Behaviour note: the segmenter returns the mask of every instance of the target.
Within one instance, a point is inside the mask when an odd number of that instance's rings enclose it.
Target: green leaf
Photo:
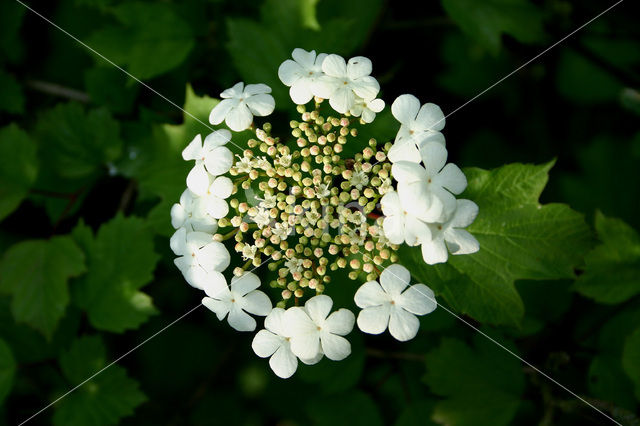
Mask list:
[[[151,281],[159,256],[154,252],[153,235],[142,219],[133,217],[125,218],[119,214],[112,220],[102,225],[94,240],[89,229],[81,224],[72,233],[87,254],[88,273],[73,286],[74,301],[82,308],[87,311],[90,322],[97,329],[120,333],[128,329],[136,328],[156,312],[150,296],[138,290]]]
[[[68,395],[57,403],[53,419],[53,425],[86,425],[103,426],[116,424],[124,417],[132,414],[137,406],[146,401],[146,397],[138,388],[138,383],[127,376],[125,369],[117,365],[112,365],[92,379]],[[69,388],[78,385],[99,371],[107,365],[107,359],[103,342],[96,336],[85,336],[76,340],[68,351],[60,356],[60,365],[65,377],[69,382]]]
[[[143,80],[158,76],[171,70],[183,63],[195,44],[194,36],[189,24],[176,13],[171,5],[164,3],[134,2],[127,2],[111,9],[120,25],[109,26],[99,29],[90,36],[88,43],[92,47],[121,66],[126,66],[129,72],[137,78]]]
[[[0,64],[4,61],[15,63],[19,61],[23,53],[23,47],[22,38],[19,32],[23,19],[25,13],[27,9],[17,2],[0,2]]]
[[[614,304],[623,302],[640,293],[640,237],[636,231],[619,219],[605,217],[601,212],[597,212],[595,225],[597,233],[602,244],[596,247],[586,255],[584,273],[576,280],[574,289],[581,294],[601,303]]]
[[[419,400],[407,404],[401,414],[395,422],[395,426],[434,426],[437,424],[430,420],[435,405],[432,400]]]
[[[638,400],[640,400],[640,328],[637,328],[632,334],[627,337],[624,345],[622,357],[622,363],[624,371],[633,382],[635,386],[635,395]]]
[[[58,105],[42,115],[37,124],[37,133],[40,144],[43,162],[57,175],[64,178],[83,178],[95,173],[98,169],[115,160],[121,153],[122,143],[119,137],[119,125],[105,108],[97,109],[86,112],[77,102]]]
[[[590,395],[596,398],[611,402],[618,407],[623,407],[629,410],[634,410],[636,405],[633,393],[633,386],[629,379],[625,374],[621,365],[620,358],[609,354],[597,354],[592,360],[588,370],[588,387]]]
[[[4,399],[9,393],[13,384],[13,380],[16,370],[16,364],[10,348],[1,338],[0,341],[0,406],[2,406]]]
[[[477,333],[474,337],[474,349],[458,339],[445,338],[439,347],[427,354],[426,361],[427,372],[424,379],[435,394],[445,397],[443,401],[437,403],[432,418],[435,422],[453,426],[458,425],[497,426],[510,424],[520,404],[520,400],[524,387],[524,377],[520,361]]]
[[[14,245],[7,250],[0,264],[0,292],[12,294],[13,298],[11,307],[13,316],[17,322],[23,322],[40,331],[49,339],[52,335],[69,302],[68,280],[85,272],[85,256],[69,236],[53,237],[49,240],[36,240],[24,241]]]
[[[131,85],[127,84],[129,78],[118,69],[109,66],[107,67],[97,67],[87,70],[85,74],[85,85],[92,102],[107,107],[111,112],[127,114],[131,112],[134,102],[139,90],[140,84]]]
[[[447,13],[465,33],[482,44],[492,53],[497,54],[501,47],[501,35],[505,33],[524,43],[534,43],[540,41],[544,35],[542,24],[542,14],[538,7],[526,0],[488,0],[484,1],[464,0],[442,0],[443,7]]]
[[[12,75],[0,69],[0,92],[2,95],[0,98],[0,111],[4,111],[15,114],[22,114],[24,111],[24,97],[21,86]]]
[[[35,144],[26,133],[14,124],[0,128],[0,221],[14,210],[15,210],[25,197],[36,178],[38,167]]]
[[[479,214],[476,220],[468,229],[480,242],[480,251],[472,255],[450,256],[447,263],[433,266],[425,266],[419,248],[401,248],[400,262],[409,267],[415,277],[433,287],[456,311],[468,314],[479,321],[497,324],[518,325],[524,313],[523,303],[514,286],[514,281],[518,279],[546,280],[547,279],[574,278],[574,269],[590,246],[591,234],[581,215],[562,204],[539,205],[538,199],[547,182],[549,170],[554,163],[539,165],[510,164],[490,171],[478,169],[467,169],[468,188],[460,197],[472,200],[479,205]]]

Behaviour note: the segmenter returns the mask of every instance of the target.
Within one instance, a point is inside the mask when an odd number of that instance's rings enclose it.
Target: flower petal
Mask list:
[[[402,213],[399,214],[385,217],[383,221],[383,228],[384,234],[387,238],[392,244],[402,244],[405,240],[405,215]]]
[[[230,265],[230,255],[224,244],[214,241],[208,244],[199,250],[196,256],[199,263],[205,270],[209,271],[213,270],[221,272],[225,270]]]
[[[243,92],[245,96],[253,97],[257,95],[266,94],[270,94],[272,90],[268,85],[261,83],[258,84],[248,84],[245,88]]]
[[[479,243],[473,235],[464,229],[447,229],[444,234],[447,245],[452,255],[471,254],[477,252],[479,249]]]
[[[233,190],[233,183],[231,179],[225,176],[218,176],[212,183],[210,189],[211,192],[218,197],[224,199],[228,198],[231,194]]]
[[[353,92],[350,88],[346,87],[340,87],[333,92],[329,100],[332,108],[336,111],[343,114],[351,109],[355,101],[355,97]]]
[[[438,175],[434,177],[434,182],[449,190],[454,194],[460,194],[466,189],[467,183],[466,177],[459,167],[452,163],[448,163],[441,171]]]
[[[425,262],[430,265],[447,262],[448,257],[448,253],[443,238],[438,238],[430,241],[424,242],[421,246],[422,255]]]
[[[290,340],[291,350],[296,356],[302,359],[312,359],[316,357],[320,350],[320,346],[319,333],[309,333],[307,334],[294,335]]]
[[[388,303],[377,306],[368,307],[360,311],[357,320],[358,327],[362,331],[369,334],[379,334],[385,331],[387,328],[390,316],[390,309],[391,305]]]
[[[270,115],[273,111],[275,107],[275,101],[272,95],[266,94],[260,94],[254,95],[246,99],[246,103],[250,110],[253,115],[258,116],[266,116]]]
[[[348,334],[352,331],[355,321],[355,315],[349,310],[345,308],[342,308],[330,314],[327,318],[325,325],[329,332],[339,335],[344,335]]]
[[[231,281],[231,291],[240,296],[243,296],[256,289],[260,287],[260,280],[257,275],[256,275],[251,272],[245,272],[241,277],[234,276]]]
[[[228,287],[226,279],[223,274],[217,271],[211,271],[205,275],[202,281],[202,288],[209,297],[214,299],[221,300],[226,300],[230,298],[230,291]]]
[[[383,270],[380,276],[380,283],[384,290],[393,298],[398,295],[409,285],[411,278],[409,270],[400,264],[392,264]]]
[[[272,309],[265,319],[264,324],[266,329],[281,336],[286,337],[291,337],[286,333],[285,316],[285,310],[277,307]]]
[[[389,323],[389,333],[395,338],[400,341],[406,341],[415,337],[419,328],[419,321],[417,317],[409,312],[401,308],[394,308],[391,312]]]
[[[196,164],[189,173],[186,180],[187,186],[192,192],[196,194],[201,196],[205,194],[208,188],[209,184],[209,176],[203,164]]]
[[[351,346],[348,340],[343,337],[326,332],[321,335],[320,339],[322,350],[326,357],[334,361],[339,361],[345,359],[351,352]]]
[[[354,296],[354,300],[357,306],[361,308],[365,308],[382,305],[389,302],[391,300],[388,294],[383,289],[377,281],[368,281],[359,287]]]
[[[204,297],[201,303],[217,315],[218,320],[222,321],[229,312],[229,308],[227,303],[208,297]]]
[[[418,163],[411,162],[407,161],[398,161],[392,165],[392,174],[393,178],[402,183],[408,183],[425,181],[428,179],[427,172],[423,166]]]
[[[435,310],[437,306],[434,293],[430,288],[423,284],[416,284],[411,286],[396,299],[396,304],[402,308],[416,315],[425,315]]]
[[[248,129],[251,125],[253,120],[253,116],[250,111],[245,102],[239,102],[234,108],[230,110],[226,116],[225,121],[226,125],[232,130],[237,132],[242,131]]]
[[[420,154],[426,170],[429,175],[434,176],[444,167],[447,159],[448,153],[446,149],[442,144],[435,142],[430,142],[422,145],[420,149]]]
[[[238,307],[236,303],[232,303],[232,305],[229,313],[228,322],[230,326],[238,331],[251,331],[255,330],[256,326],[256,321],[248,314]]]
[[[445,126],[445,117],[442,111],[438,105],[431,103],[426,103],[421,107],[416,119],[418,125],[425,129],[438,131],[442,130]]]
[[[189,217],[183,206],[180,204],[174,204],[170,211],[171,219],[171,223],[174,228],[177,229],[183,226],[185,222]]]
[[[414,96],[407,93],[396,98],[391,107],[392,114],[402,125],[409,125],[416,117],[420,108],[420,101]]]
[[[454,228],[464,228],[470,225],[474,221],[477,216],[479,210],[477,204],[470,200],[464,199],[457,199],[456,202],[456,210],[452,219],[451,220],[449,225]]]
[[[281,64],[278,70],[278,76],[282,82],[285,86],[290,86],[300,79],[302,77],[304,70],[298,63],[292,60],[288,59]]]
[[[320,324],[325,321],[331,310],[333,302],[330,296],[324,295],[318,295],[309,299],[305,304],[305,309],[310,317],[316,324]]]
[[[397,192],[393,191],[390,191],[383,196],[380,202],[383,214],[386,216],[390,216],[395,215],[402,214],[402,209],[400,205],[400,201]]]
[[[316,54],[315,50],[307,51],[303,49],[299,48],[295,48],[292,53],[292,58],[304,68],[310,68],[314,66],[316,58]]]
[[[267,295],[263,292],[259,290],[254,290],[244,296],[242,304],[242,309],[254,315],[261,316],[265,316],[269,314],[272,309],[272,305],[271,301]]]
[[[170,247],[175,254],[179,256],[186,254],[188,250],[186,242],[186,234],[187,232],[185,228],[180,228],[174,233],[170,239]]]
[[[228,214],[229,210],[228,203],[224,200],[215,196],[211,196],[207,198],[205,208],[207,213],[213,217],[213,218],[220,219],[224,217]]]
[[[237,98],[241,96],[244,90],[244,83],[242,82],[238,82],[231,88],[229,88],[223,91],[220,95],[220,97],[225,98]]]
[[[220,129],[213,132],[206,136],[203,146],[205,150],[210,151],[216,147],[225,145],[230,141],[231,137],[231,132],[226,129]]]
[[[347,64],[347,75],[351,80],[355,80],[368,75],[372,73],[372,62],[367,57],[358,56],[350,59]]]
[[[312,87],[312,83],[306,79],[302,78],[292,84],[289,92],[290,96],[294,103],[301,105],[308,103],[313,97]]]
[[[374,100],[378,94],[380,90],[380,86],[377,80],[373,77],[367,76],[368,77],[363,77],[355,81],[351,81],[350,85],[354,93],[368,102]]]
[[[275,353],[270,357],[269,364],[274,373],[279,377],[285,379],[291,377],[297,369],[298,361],[296,357],[291,350],[289,342],[284,342],[287,343],[279,347]]]
[[[330,76],[341,78],[346,77],[347,73],[347,67],[344,58],[338,55],[334,54],[329,54],[324,60],[322,64],[322,68],[323,72]]]
[[[191,160],[195,160],[201,156],[202,146],[203,148],[201,134],[197,134],[194,138],[185,148],[182,152],[182,158],[187,161]]]
[[[291,307],[285,311],[284,318],[285,330],[285,334],[293,338],[297,336],[311,334],[317,334],[317,326],[311,319],[305,310],[300,307]],[[316,355],[313,355],[306,358],[309,358]]]
[[[221,146],[213,149],[207,156],[205,160],[205,165],[208,172],[214,176],[220,175],[225,173],[229,171],[233,163],[233,154],[227,147]],[[203,195],[202,193],[197,195]]]
[[[403,238],[407,245],[411,246],[415,246],[420,244],[421,242],[431,240],[431,233],[427,224],[423,222],[411,214],[407,214],[405,217],[404,231]],[[386,236],[386,229],[385,234]]]
[[[419,163],[420,161],[420,154],[418,149],[413,141],[413,137],[408,139],[397,139],[393,144],[391,148],[388,153],[388,157],[391,162],[394,163],[402,161],[408,162]]]
[[[209,122],[215,125],[219,124],[224,121],[228,114],[234,107],[238,105],[239,101],[238,99],[224,99],[218,103],[212,110],[209,117]]]
[[[252,348],[257,355],[262,358],[268,357],[272,355],[282,346],[284,342],[284,338],[264,329],[257,332],[252,341]]]

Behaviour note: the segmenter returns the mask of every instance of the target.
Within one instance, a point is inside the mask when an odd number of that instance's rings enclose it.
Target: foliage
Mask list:
[[[435,292],[441,308],[422,318],[418,337],[400,345],[386,336],[349,336],[353,352],[344,362],[322,361],[312,369],[302,365],[292,380],[279,380],[251,350],[251,337],[233,332],[200,306],[200,296],[186,285],[171,260],[169,210],[184,189],[188,167],[179,154],[195,135],[212,131],[207,118],[221,91],[240,80],[271,85],[278,110],[270,119],[276,133],[286,135],[291,114],[287,88],[278,81],[277,68],[295,47],[371,58],[388,105],[372,125],[363,127],[361,137],[392,141],[398,128],[388,106],[397,95],[410,92],[450,113],[604,9],[600,4],[521,0],[406,2],[316,0],[208,1],[62,0],[32,7],[123,69],[118,69],[15,2],[0,2],[0,424],[18,424],[60,397],[65,396],[34,419],[37,423],[61,425],[162,424],[368,424],[424,425],[597,424],[607,420],[468,326],[475,326],[623,424],[637,424],[640,395],[640,186],[636,183],[640,156],[640,133],[637,125],[640,85],[637,23],[626,4],[620,5],[446,119],[447,148],[454,162],[464,165],[469,184],[463,196],[478,203],[481,213],[469,229],[480,243],[480,252],[431,267],[423,264],[419,249],[402,249],[399,260]],[[333,272],[336,304],[353,309],[353,283]],[[166,100],[139,84],[122,70],[145,82]],[[363,148],[345,146],[345,155]]]

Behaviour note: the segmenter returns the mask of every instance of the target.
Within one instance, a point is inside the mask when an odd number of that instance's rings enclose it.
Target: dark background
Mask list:
[[[13,0],[2,0],[0,14],[0,127],[16,123],[38,147],[39,173],[22,202],[0,224],[0,253],[21,241],[69,234],[81,220],[95,231],[118,214],[141,217],[158,255],[144,289],[158,311],[131,330],[115,332],[96,326],[73,295],[82,278],[70,279],[71,301],[50,339],[12,318],[11,294],[0,294],[0,337],[10,349],[16,368],[0,412],[0,424],[17,424],[112,360],[119,357],[197,305],[201,296],[182,281],[168,246],[170,205],[178,200],[188,169],[175,163],[180,148],[157,138],[163,124],[183,125],[183,112],[125,75]],[[33,1],[28,4],[180,106],[185,104],[185,87],[189,82],[196,95],[214,97],[238,81],[271,84],[278,107],[272,121],[284,126],[295,111],[286,101],[286,89],[277,83],[277,67],[297,46],[329,53],[371,58],[387,106],[402,93],[415,94],[423,102],[435,102],[448,114],[614,3],[524,0],[416,2],[318,0],[316,7],[320,31],[302,25],[304,13],[315,1],[263,1],[199,0],[126,3],[115,0],[69,0],[55,2]],[[251,424],[428,424],[432,421],[453,425],[550,424],[577,425],[608,423],[606,418],[499,349],[441,309],[422,319],[418,338],[403,345],[386,336],[350,335],[354,353],[340,364],[325,360],[314,368],[301,367],[292,379],[280,381],[250,349],[251,335],[235,332],[201,307],[117,363],[140,385],[137,392],[99,382],[96,395],[82,386],[64,409],[64,400],[32,420],[30,424]],[[444,131],[451,160],[463,167],[493,168],[512,162],[541,163],[557,159],[541,202],[562,202],[583,213],[591,227],[597,210],[639,229],[640,104],[639,29],[632,2],[627,0],[449,117]],[[527,309],[521,326],[483,326],[530,362],[623,424],[640,424],[636,416],[640,384],[622,370],[622,341],[638,324],[640,301],[637,296],[616,305],[599,304],[572,291],[572,281],[516,282]],[[99,336],[106,350],[76,376],[63,366],[79,336]],[[70,177],[56,161],[67,155],[94,165]],[[379,139],[390,139],[396,134],[387,112],[378,119]],[[453,337],[471,352],[447,357],[442,344]],[[447,387],[472,389],[478,400],[451,397]],[[50,111],[73,101],[82,112],[59,116]],[[88,149],[67,145],[68,141],[102,139],[104,144]],[[447,384],[424,378],[430,361]],[[85,117],[97,107],[107,116],[94,122]],[[117,249],[135,257],[136,245]],[[75,415],[52,417],[59,410],[70,410]]]

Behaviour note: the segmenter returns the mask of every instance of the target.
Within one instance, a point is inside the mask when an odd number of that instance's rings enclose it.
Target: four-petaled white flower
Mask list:
[[[354,171],[349,181],[351,185],[359,190],[360,190],[366,185],[369,183],[369,178],[367,174],[363,171],[359,170],[361,171]]]
[[[436,105],[432,103],[428,103],[421,106],[419,101],[415,96],[406,94],[398,97],[393,103],[391,108],[393,116],[402,124],[397,134],[395,142],[389,152],[388,156],[391,162],[402,161],[408,161],[419,162],[419,157],[417,148],[428,142],[437,142],[443,145],[446,143],[444,137],[440,131],[445,127],[445,118],[440,108]]]
[[[275,227],[272,227],[272,231],[273,235],[277,236],[282,241],[286,240],[290,234],[293,230],[293,228],[286,222],[279,222],[275,224]]]
[[[285,261],[284,265],[292,274],[298,272],[302,272],[303,270],[303,261],[304,260],[293,257],[292,258]]]
[[[381,200],[381,205],[384,216],[383,225],[384,234],[391,244],[401,244],[405,241],[408,246],[414,246],[419,244],[424,241],[430,240],[431,236],[431,232],[428,225],[412,214],[408,212],[396,191],[390,191],[383,196]]]
[[[278,70],[278,75],[280,79],[286,86],[290,86],[290,95],[292,100],[297,104],[305,104],[309,102],[317,92],[315,88],[318,77],[323,75],[322,68],[322,64],[327,55],[323,53],[316,55],[315,49],[309,52],[299,48],[295,48],[292,53],[293,60],[287,60],[281,64]]]
[[[180,202],[173,205],[170,212],[172,225],[175,229],[184,228],[188,231],[196,231],[214,234],[218,228],[217,220],[206,212],[199,201],[198,197],[193,194],[189,189],[186,189],[180,197]]]
[[[251,218],[258,226],[261,229],[271,223],[273,219],[270,217],[269,212],[268,210],[260,207],[258,207],[256,214],[251,217]]]
[[[393,264],[386,268],[380,275],[380,284],[376,281],[370,281],[362,285],[357,291],[354,298],[356,305],[362,309],[358,316],[357,321],[358,326],[363,332],[371,334],[380,334],[388,328],[391,335],[399,341],[406,341],[415,337],[419,328],[419,321],[415,315],[424,315],[434,311],[437,305],[433,291],[423,284],[414,284],[408,288],[410,281],[410,273],[406,268],[398,264]]]
[[[364,123],[370,123],[374,121],[376,114],[381,112],[384,108],[385,104],[383,100],[379,99],[374,99],[368,101],[357,96],[353,105],[350,110],[351,115],[356,117],[360,117]]]
[[[232,194],[233,188],[233,182],[227,176],[217,176],[212,182],[203,196],[198,200],[204,210],[211,216],[217,219],[225,217],[229,211],[229,207],[226,199]]]
[[[351,332],[355,321],[355,315],[349,310],[342,308],[330,314],[333,302],[329,296],[323,295],[318,295],[311,298],[305,303],[304,307],[293,307],[288,309],[285,314],[285,330],[288,336],[291,336],[291,351],[301,359],[314,359],[321,351],[331,360],[338,361],[347,357],[351,352],[351,344],[343,336]]]
[[[380,89],[379,84],[375,78],[369,75],[372,70],[372,64],[369,59],[361,56],[352,58],[346,64],[344,58],[338,55],[332,54],[326,57],[322,64],[322,69],[325,74],[317,80],[316,90],[319,97],[328,99],[332,108],[336,111],[343,114],[349,111],[355,106],[356,96],[360,97],[366,101],[373,101],[377,95]]]
[[[243,82],[239,82],[231,88],[227,89],[219,95],[224,99],[214,107],[210,114],[209,121],[213,124],[220,124],[223,120],[230,129],[237,132],[245,130],[251,126],[254,116],[268,116],[273,112],[275,105],[274,97],[270,95],[271,91],[270,87],[264,84],[249,84],[245,86]]]
[[[182,272],[187,282],[194,287],[202,289],[204,282],[213,277],[225,279],[221,273],[230,265],[230,257],[229,253],[223,244],[219,242],[213,241],[211,234],[200,232],[187,232],[185,228],[180,228],[173,235],[170,240],[170,247],[178,257],[173,261]]]
[[[287,334],[285,320],[285,310],[281,308],[274,308],[265,319],[265,329],[259,331],[255,336],[252,342],[252,348],[257,355],[263,358],[270,357],[269,364],[276,375],[282,378],[289,378],[297,371],[298,359],[295,354],[291,351],[290,340],[291,336]],[[300,359],[304,363],[310,365],[317,363],[322,357],[322,353],[312,359]]]
[[[479,244],[475,237],[463,228],[469,226],[475,219],[478,213],[478,207],[474,202],[464,199],[456,200],[456,210],[448,221],[442,224],[430,224],[432,239],[422,242],[422,252],[424,261],[428,264],[433,264],[446,262],[448,258],[447,248],[454,255],[467,254],[476,253],[479,249]]]
[[[210,275],[204,283],[204,291],[208,295],[201,300],[204,305],[217,315],[218,319],[222,321],[228,314],[228,322],[230,326],[239,331],[254,331],[257,322],[249,314],[264,316],[268,315],[272,308],[271,301],[265,293],[257,289],[260,285],[260,280],[256,275],[250,272],[246,272],[241,276],[234,276],[229,287],[223,277]]]
[[[438,222],[444,222],[455,209],[455,198],[453,194],[459,194],[463,192],[467,184],[466,177],[459,167],[452,163],[446,164],[447,156],[447,149],[442,144],[430,142],[420,147],[420,155],[425,167],[418,163],[403,161],[396,162],[392,167],[392,174],[398,182],[398,193],[403,206],[407,207],[410,212],[422,220],[429,223]]]
[[[209,185],[209,175],[217,176],[226,173],[231,167],[233,163],[233,157],[232,153],[228,148],[224,146],[230,139],[231,135],[229,131],[224,129],[213,132],[206,137],[203,143],[199,133],[183,151],[182,156],[184,160],[195,160],[195,165],[189,173],[187,177],[187,187],[193,192],[198,195],[204,195]]]

